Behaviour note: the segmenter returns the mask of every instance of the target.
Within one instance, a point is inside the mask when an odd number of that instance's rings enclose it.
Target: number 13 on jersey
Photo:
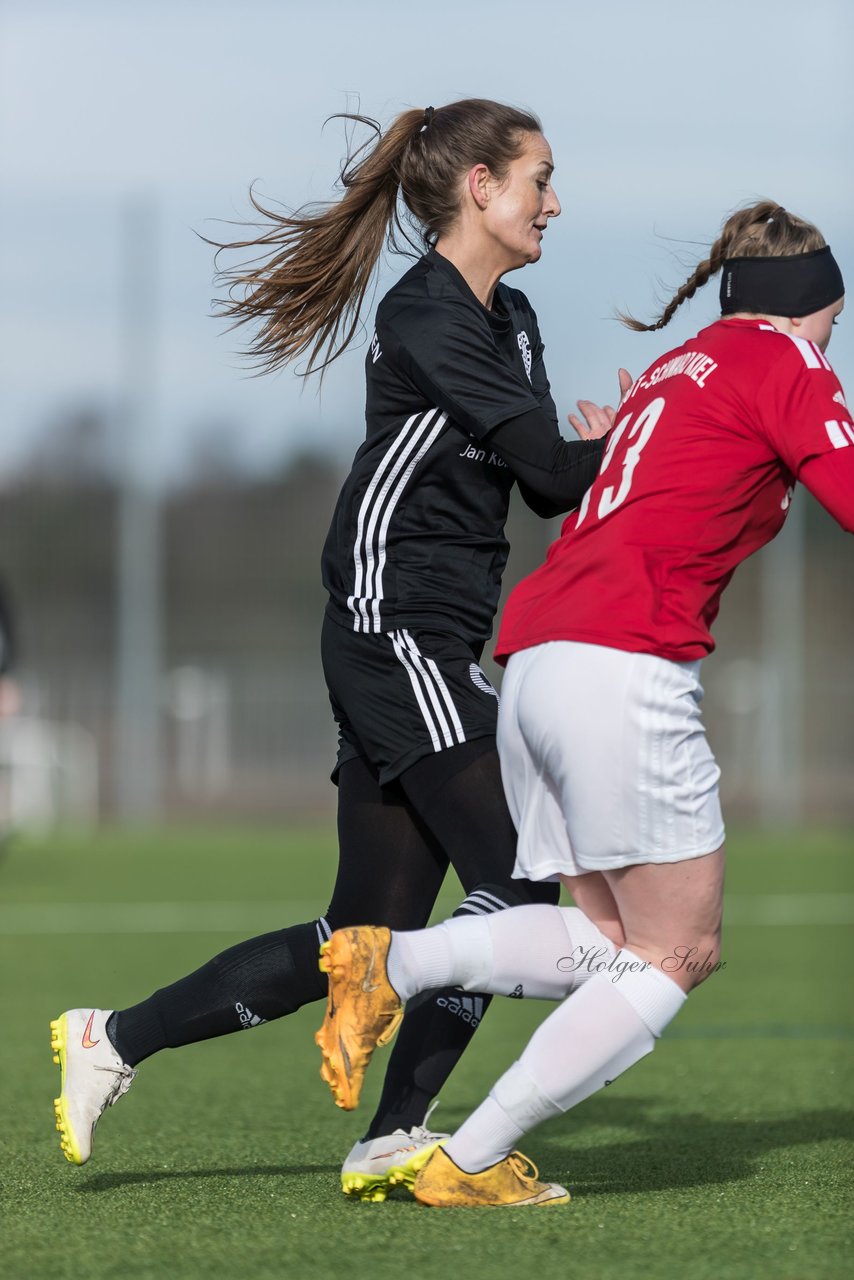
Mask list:
[[[600,467],[599,478],[604,477],[624,436],[629,443],[621,457],[622,469],[618,485],[609,484],[600,491],[597,514],[600,519],[617,509],[626,499],[630,490],[635,469],[665,406],[664,397],[657,397],[648,404],[633,422],[633,414],[629,413],[618,422],[612,430]],[[587,515],[593,491],[596,486],[595,482],[585,495],[580,507],[575,528],[579,527]]]

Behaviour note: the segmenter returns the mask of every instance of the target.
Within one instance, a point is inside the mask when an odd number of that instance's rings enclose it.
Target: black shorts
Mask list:
[[[335,782],[340,767],[350,759],[363,756],[377,772],[380,785],[388,784],[418,760],[434,752],[497,733],[498,695],[478,665],[482,647],[473,647],[454,634],[417,629],[376,634],[356,632],[339,625],[325,615],[321,640],[321,655],[332,708],[339,732],[338,758],[332,777]]]

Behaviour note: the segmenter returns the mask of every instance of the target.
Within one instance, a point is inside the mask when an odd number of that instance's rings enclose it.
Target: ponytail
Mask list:
[[[361,308],[386,238],[394,238],[401,155],[422,122],[423,111],[405,111],[382,136],[378,123],[360,115],[345,117],[372,130],[377,140],[372,147],[369,141],[348,155],[339,178],[345,194],[338,202],[285,214],[265,206],[250,191],[251,204],[267,225],[259,237],[218,245],[219,250],[261,248],[262,256],[233,271],[221,272],[220,279],[228,288],[228,297],[218,304],[217,312],[232,321],[231,329],[250,323],[259,325],[247,344],[247,351],[261,371],[272,371],[309,352],[306,372],[325,367],[348,347],[357,329]],[[330,354],[320,361],[325,347]]]
[[[383,134],[377,121],[347,112],[337,117],[368,127],[374,135],[348,155],[339,178],[345,192],[339,201],[283,213],[266,207],[250,192],[251,203],[261,218],[262,233],[256,237],[216,245],[219,250],[261,249],[260,255],[237,269],[219,273],[228,295],[217,304],[217,313],[231,321],[230,329],[249,324],[256,326],[246,349],[260,371],[273,371],[309,353],[305,373],[324,369],[348,348],[358,328],[362,307],[385,244],[391,251],[400,251],[399,234],[412,246],[412,227],[418,232],[421,253],[452,226],[460,207],[460,181],[472,166],[483,162],[500,181],[522,149],[525,134],[541,132],[540,122],[531,114],[487,100],[469,99],[440,108],[410,109],[400,114]],[[413,227],[403,225],[398,196],[402,201]]]

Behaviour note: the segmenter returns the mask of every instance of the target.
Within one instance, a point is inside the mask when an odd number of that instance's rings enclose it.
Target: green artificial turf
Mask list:
[[[87,1003],[108,1007],[134,1002],[243,937],[312,915],[325,905],[335,861],[331,831],[124,832],[16,843],[0,861],[0,965],[4,1032],[0,1040],[0,1109],[3,1139],[0,1273],[5,1277],[393,1277],[397,1280],[458,1276],[588,1280],[819,1280],[850,1275],[854,1244],[850,1215],[854,1026],[850,998],[854,888],[850,834],[730,838],[731,923],[725,935],[726,968],[694,995],[655,1052],[604,1092],[529,1137],[524,1147],[546,1176],[568,1184],[574,1197],[570,1206],[521,1210],[428,1210],[401,1196],[382,1204],[350,1203],[338,1191],[339,1162],[360,1132],[380,1084],[382,1054],[372,1072],[360,1115],[340,1114],[320,1081],[312,1035],[321,1014],[318,1006],[261,1029],[163,1054],[144,1064],[131,1092],[100,1123],[93,1160],[82,1169],[65,1164],[50,1106],[59,1081],[48,1046],[48,1020],[65,1008]],[[437,1127],[456,1126],[511,1061],[549,1006],[497,999],[432,1119]]]

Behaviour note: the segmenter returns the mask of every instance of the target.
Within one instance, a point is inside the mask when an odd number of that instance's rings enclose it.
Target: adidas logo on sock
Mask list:
[[[484,1003],[482,997],[461,995],[448,997],[440,996],[437,1000],[438,1006],[446,1009],[452,1014],[477,1028],[482,1017]]]
[[[248,1029],[263,1024],[266,1020],[254,1014],[245,1006],[241,1002],[236,1002],[235,1007],[243,1029]]]
[[[518,998],[520,999],[524,997],[524,993],[522,984],[518,984],[511,993],[510,991],[508,998]]]

